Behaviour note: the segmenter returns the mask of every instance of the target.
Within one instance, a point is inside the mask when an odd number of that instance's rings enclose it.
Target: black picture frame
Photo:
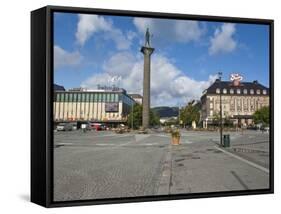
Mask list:
[[[230,17],[195,15],[165,13],[136,11],[114,10],[73,7],[51,6],[47,6],[31,12],[31,202],[47,207],[55,207],[85,205],[137,202],[183,199],[196,198],[219,197],[245,195],[266,194],[274,192],[274,21],[267,19],[257,19]],[[269,137],[270,143],[270,181],[268,189],[256,190],[235,191],[204,193],[198,193],[174,195],[146,196],[142,197],[107,199],[90,200],[68,201],[54,202],[52,198],[53,188],[53,148],[52,121],[53,81],[53,13],[55,12],[109,15],[160,18],[198,20],[222,22],[260,24],[268,25],[270,29],[269,45],[270,51],[269,75],[270,87],[270,133]]]

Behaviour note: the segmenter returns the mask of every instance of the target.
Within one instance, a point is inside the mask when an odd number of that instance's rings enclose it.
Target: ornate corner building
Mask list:
[[[253,124],[253,115],[255,111],[265,106],[269,106],[270,101],[269,98],[269,89],[261,84],[257,81],[249,82],[241,82],[241,79],[230,79],[233,81],[221,81],[218,79],[208,88],[204,91],[201,100],[202,107],[201,110],[201,120],[203,123],[203,127],[207,127],[208,124],[214,124],[217,118],[220,117],[220,95],[222,102],[222,118],[224,119],[228,118],[234,124],[238,125],[239,127],[244,126],[248,126]]]

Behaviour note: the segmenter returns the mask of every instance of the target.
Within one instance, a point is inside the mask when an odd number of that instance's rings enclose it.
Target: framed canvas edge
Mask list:
[[[121,203],[144,202],[170,200],[204,198],[217,197],[240,196],[246,195],[269,194],[274,193],[274,20],[270,19],[245,18],[235,17],[214,16],[202,15],[194,15],[184,14],[151,12],[143,11],[115,10],[109,9],[92,8],[53,6],[50,5],[37,10],[46,10],[46,16],[44,21],[46,22],[46,39],[45,43],[46,47],[45,57],[46,63],[46,74],[45,78],[46,82],[46,86],[44,95],[46,100],[46,110],[45,114],[46,118],[46,135],[44,140],[46,151],[46,159],[45,168],[46,172],[45,185],[46,188],[45,203],[32,202],[36,203],[45,207],[58,207],[75,206],[88,205],[111,204]],[[53,153],[52,130],[52,122],[51,118],[52,112],[53,72],[53,55],[52,51],[53,41],[53,34],[52,15],[54,12],[99,14],[104,15],[131,16],[156,18],[183,19],[222,22],[258,24],[262,24],[269,25],[269,49],[270,61],[269,65],[270,85],[270,155],[270,181],[269,188],[267,189],[246,190],[240,191],[216,192],[199,193],[172,195],[147,196],[139,197],[104,199],[94,199],[74,201],[61,201],[59,202],[53,201]],[[37,173],[33,171],[30,174]]]

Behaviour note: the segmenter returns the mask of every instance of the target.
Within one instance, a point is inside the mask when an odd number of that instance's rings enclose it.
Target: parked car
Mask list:
[[[263,126],[262,128],[261,126],[261,131],[264,132],[269,132],[270,128],[267,126]]]
[[[101,130],[107,130],[107,126],[105,124],[101,124]]]
[[[73,125],[70,123],[59,123],[57,126],[57,131],[72,131],[73,129]]]
[[[69,123],[72,125],[72,130],[77,130],[77,124],[78,123],[74,122]]]
[[[90,125],[91,129],[98,131],[101,131],[102,130],[102,126],[101,125],[103,124],[97,123],[91,123]]]

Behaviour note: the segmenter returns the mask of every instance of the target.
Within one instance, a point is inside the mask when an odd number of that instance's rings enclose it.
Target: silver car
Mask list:
[[[72,131],[73,129],[73,125],[70,123],[59,123],[57,126],[57,131]]]

